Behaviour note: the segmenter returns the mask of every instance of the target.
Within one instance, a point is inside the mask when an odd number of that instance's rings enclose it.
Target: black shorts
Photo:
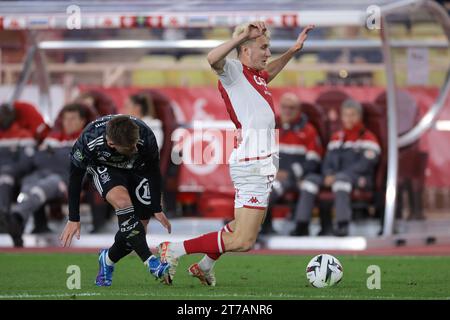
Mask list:
[[[90,166],[87,170],[92,179],[94,186],[101,196],[105,199],[108,192],[113,188],[117,186],[124,186],[128,191],[134,207],[136,216],[141,220],[147,220],[156,212],[154,207],[152,204],[151,193],[151,182],[146,178],[137,174],[131,170],[127,170],[106,166],[96,166],[98,167]]]

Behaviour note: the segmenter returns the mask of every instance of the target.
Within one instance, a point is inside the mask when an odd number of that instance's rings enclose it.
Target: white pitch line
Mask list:
[[[197,297],[201,298],[208,297],[232,297],[255,298],[265,297],[286,298],[295,298],[300,296],[292,295],[279,294],[273,295],[272,294],[266,295],[253,295],[231,294],[169,294],[147,293],[128,293],[113,292],[109,293],[80,293],[44,294],[41,295],[37,294],[26,294],[0,295],[0,299],[16,299],[39,298],[61,298],[77,296],[88,296],[116,296],[157,297]]]
[[[0,299],[18,299],[39,298],[60,298],[76,296],[100,296],[103,294],[99,293],[77,293],[69,294],[71,293],[53,294],[32,294],[24,293],[26,294],[0,295]]]
[[[46,294],[38,295],[40,294],[30,294],[0,295],[0,299],[28,299],[33,298],[37,299],[42,298],[57,298],[82,297],[99,296],[106,297],[110,296],[131,297],[141,297],[164,298],[170,297],[177,298],[283,298],[306,299],[328,299],[332,298],[341,299],[382,299],[386,300],[393,299],[407,299],[442,300],[449,300],[450,297],[403,297],[381,296],[373,296],[369,295],[365,296],[360,296],[338,295],[334,296],[328,295],[307,295],[309,296],[302,295],[280,294],[254,295],[230,294],[170,294],[146,293],[122,293],[118,292],[104,293],[94,293],[86,292],[84,293],[76,293]]]

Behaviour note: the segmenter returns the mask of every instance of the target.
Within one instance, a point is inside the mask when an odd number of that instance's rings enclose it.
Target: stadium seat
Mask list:
[[[93,101],[93,106],[97,112],[99,116],[102,116],[111,114],[115,114],[119,113],[117,107],[113,101],[108,95],[103,92],[99,90],[89,90],[82,93],[82,96],[89,96],[93,98],[94,102]]]
[[[321,139],[322,145],[328,140],[328,132],[326,124],[326,115],[322,112],[321,108],[314,104],[303,102],[301,105],[302,112],[306,114],[310,122],[318,132]]]
[[[320,94],[316,100],[316,104],[321,108],[326,117],[326,123],[327,131],[326,138],[324,142],[325,146],[327,144],[330,138],[332,133],[341,129],[340,114],[340,107],[343,101],[344,101],[350,97],[347,94],[339,90],[335,89],[325,91]]]
[[[419,119],[418,107],[416,102],[414,98],[407,92],[399,89],[396,93],[396,99],[398,115],[397,120],[398,134],[400,135],[412,129]],[[382,92],[375,98],[374,103],[377,107],[383,108],[384,111],[387,112],[387,99],[386,92]]]

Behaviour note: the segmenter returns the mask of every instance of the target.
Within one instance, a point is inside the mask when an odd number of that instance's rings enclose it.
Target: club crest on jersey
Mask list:
[[[142,203],[146,205],[150,205],[151,203],[150,185],[149,184],[148,179],[144,178],[136,188],[135,193],[136,196],[138,200]]]

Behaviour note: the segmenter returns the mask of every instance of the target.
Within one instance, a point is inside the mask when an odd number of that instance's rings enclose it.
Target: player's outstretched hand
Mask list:
[[[79,241],[80,237],[80,222],[76,222],[68,221],[64,229],[59,238],[62,246],[64,247],[68,247],[72,244],[71,243],[74,236],[75,234],[76,236]]]
[[[169,220],[168,220],[166,216],[163,212],[159,212],[154,214],[155,218],[161,223],[161,225],[167,229],[169,234],[171,233],[171,224]]]
[[[296,50],[298,50],[302,49],[303,45],[307,38],[307,34],[316,27],[313,25],[309,25],[305,27],[299,35],[296,42],[295,47]]]

